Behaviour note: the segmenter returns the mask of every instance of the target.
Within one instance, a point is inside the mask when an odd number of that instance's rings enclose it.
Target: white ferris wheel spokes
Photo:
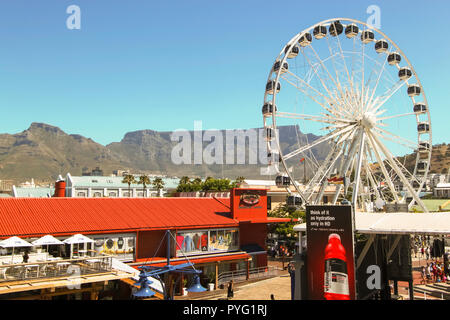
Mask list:
[[[424,188],[431,157],[431,125],[428,104],[418,76],[400,48],[383,33],[357,20],[340,18],[323,21],[306,29],[295,36],[287,43],[273,64],[269,74],[264,97],[263,116],[270,156],[279,175],[276,180],[277,185],[286,187],[293,196],[304,204],[336,203],[348,196],[357,210],[373,210],[375,201],[406,203],[411,206],[415,201],[425,211],[427,210],[418,195]],[[297,143],[289,149],[281,149],[282,141],[293,138],[283,136],[281,129],[284,125],[294,125]],[[399,156],[415,152],[415,161],[400,160]],[[307,177],[306,170],[300,169],[302,160],[304,169],[307,162],[311,172]],[[312,134],[301,136],[299,132],[308,132]]]

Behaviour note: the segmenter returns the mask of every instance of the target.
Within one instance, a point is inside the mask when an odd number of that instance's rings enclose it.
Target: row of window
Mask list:
[[[104,197],[104,193],[99,191],[94,191],[96,192],[92,192],[92,197]],[[76,193],[76,197],[87,197],[87,191],[79,191]],[[107,197],[118,197],[118,192],[117,192],[112,191],[107,193]],[[133,193],[129,194],[131,193],[128,191],[122,191],[122,196],[120,197],[128,197],[132,196]],[[141,192],[137,192],[136,195],[138,197],[144,197],[144,192],[140,191]]]

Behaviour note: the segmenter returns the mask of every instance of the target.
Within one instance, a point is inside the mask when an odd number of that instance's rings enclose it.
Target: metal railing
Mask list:
[[[218,285],[220,285],[228,282],[231,280],[236,283],[237,282],[242,282],[248,280],[262,278],[274,277],[279,275],[279,271],[283,269],[272,266],[268,266],[266,267],[262,267],[249,269],[248,274],[246,269],[241,270],[231,271],[224,272],[219,274],[218,279]]]
[[[0,285],[4,283],[13,281],[15,282],[19,281],[45,279],[54,278],[69,278],[80,277],[85,275],[112,272],[112,256],[96,256],[94,257],[87,257],[72,259],[66,259],[47,261],[26,263],[10,264],[6,264],[0,265]]]

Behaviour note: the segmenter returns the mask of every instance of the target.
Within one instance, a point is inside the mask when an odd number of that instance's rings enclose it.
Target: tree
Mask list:
[[[144,189],[143,196],[144,197],[145,197],[146,191],[146,187],[151,184],[151,181],[147,175],[141,175],[139,178],[138,184],[142,184],[143,186],[143,191]]]
[[[134,176],[130,174],[127,175],[125,175],[122,181],[122,183],[127,183],[128,185],[129,193],[130,198],[131,196],[131,184],[138,182],[136,181]]]
[[[188,176],[185,176],[181,177],[181,178],[179,182],[179,184],[189,184],[190,182],[190,178]]]
[[[240,176],[238,177],[237,177],[235,181],[236,187],[240,187],[241,184],[245,181],[245,177],[241,176]]]
[[[152,184],[155,189],[157,189],[158,193],[158,195],[160,194],[160,190],[163,189],[165,184],[162,178],[158,177],[153,180]]]
[[[300,218],[303,221],[305,221],[306,215],[305,211],[299,210],[295,207],[289,206],[285,204],[276,209],[268,212],[269,217],[289,218],[292,220],[289,222],[273,224],[269,225],[269,233],[273,233],[278,235],[278,239],[282,239],[288,241],[286,242],[295,243],[297,235],[293,228],[297,224],[302,222],[296,220]]]

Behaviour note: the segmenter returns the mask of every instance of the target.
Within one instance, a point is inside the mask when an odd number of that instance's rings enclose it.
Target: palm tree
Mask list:
[[[236,178],[235,183],[236,187],[238,187],[239,188],[241,184],[245,181],[245,177],[241,176],[240,176]]]
[[[163,189],[165,184],[162,178],[158,177],[153,180],[152,185],[153,185],[156,190],[157,188],[158,194],[159,195],[161,189]]]
[[[147,175],[141,175],[139,178],[138,184],[142,184],[143,186],[144,194],[143,192],[143,197],[145,197],[146,191],[146,186],[151,184],[151,181]]]
[[[127,183],[128,185],[129,193],[130,198],[131,196],[131,185],[132,183],[136,183],[138,181],[136,181],[134,176],[130,174],[126,175],[125,175],[122,181],[122,183]]]
[[[179,184],[187,184],[191,181],[190,180],[188,176],[185,176],[181,177],[181,178],[179,182]]]

